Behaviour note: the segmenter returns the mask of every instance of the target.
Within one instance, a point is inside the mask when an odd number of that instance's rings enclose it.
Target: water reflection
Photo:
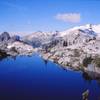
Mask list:
[[[48,60],[43,59],[45,66],[47,66],[48,62]]]
[[[14,60],[15,62],[16,60],[16,56],[11,56],[10,58]]]
[[[86,71],[88,72],[83,72],[82,77],[83,75],[83,77],[86,81],[91,82],[92,80],[96,80],[99,85],[100,83],[100,74],[93,72],[92,72]]]
[[[4,56],[0,56],[0,61],[2,61],[6,59],[9,60],[9,58],[13,59],[15,62],[17,57],[15,56],[10,56],[6,55]]]
[[[8,58],[6,57],[10,55],[6,54],[6,52],[0,50],[0,61],[1,61],[6,58]]]
[[[90,63],[92,64],[88,64],[88,65],[84,70],[82,75],[84,79],[90,82],[90,81],[95,80],[98,82],[96,83],[100,83],[100,68],[95,65],[97,64],[94,63]]]
[[[89,73],[83,72],[82,77],[87,81],[90,83],[91,83],[92,78],[90,78],[92,77],[87,74]]]
[[[82,73],[82,76],[84,80],[88,82],[91,83],[92,80],[96,80],[97,82],[100,85],[100,73],[97,73],[97,71],[96,70],[94,71],[94,70],[90,70],[90,68],[87,67],[87,70],[79,70],[75,72],[81,72]],[[70,67],[63,67],[63,66],[60,66],[62,68],[62,70],[66,71],[67,72],[68,70],[72,70],[75,71],[74,69],[72,69],[72,67],[71,68]],[[93,64],[92,64],[92,68],[91,69],[94,69],[95,66],[93,66]],[[99,70],[100,70],[100,67]],[[95,68],[96,69],[96,68]],[[95,71],[96,71],[96,72]]]

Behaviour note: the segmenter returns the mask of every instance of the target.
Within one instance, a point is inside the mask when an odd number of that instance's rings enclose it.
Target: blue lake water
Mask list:
[[[60,66],[51,62],[44,61],[42,58],[35,54],[34,55],[30,57],[26,56],[13,58],[7,58],[0,61],[0,100],[82,100],[82,94],[85,90],[89,89],[90,93],[89,96],[89,100],[100,100],[100,81],[98,80],[86,79],[87,76],[81,72],[77,72],[69,70],[65,70]]]

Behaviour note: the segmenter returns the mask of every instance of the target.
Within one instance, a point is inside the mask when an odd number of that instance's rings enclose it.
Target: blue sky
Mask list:
[[[27,33],[37,31],[39,30],[44,31],[53,31],[57,30],[61,31],[74,26],[87,24],[90,23],[95,24],[99,24],[100,22],[100,0],[0,0],[0,32],[6,31],[11,32],[23,32]]]

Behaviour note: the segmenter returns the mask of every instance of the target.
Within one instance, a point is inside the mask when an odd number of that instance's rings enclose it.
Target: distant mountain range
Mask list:
[[[57,43],[65,40],[68,41],[68,44],[73,44],[75,41],[75,43],[80,42],[78,43],[82,42],[90,40],[88,39],[93,39],[94,37],[98,37],[96,38],[100,37],[100,25],[96,25],[88,24],[87,25],[74,27],[75,28],[67,29],[66,31],[58,32],[60,31],[52,32],[40,32],[42,31],[35,32],[26,36],[23,37],[22,40],[23,41],[26,43],[31,44],[29,45],[33,45],[33,47],[39,47],[43,45],[53,44],[53,43],[57,42]]]
[[[66,30],[61,32],[57,31],[53,32],[46,32],[38,31],[33,33],[26,36],[21,37],[17,35],[11,36],[10,35],[8,32],[5,32],[0,35],[0,42],[7,43],[5,42],[10,43],[8,42],[12,43],[16,41],[19,41],[32,46],[36,48],[39,47],[52,47],[58,44],[61,45],[63,45],[65,43],[67,45],[79,44],[82,43],[87,42],[92,39],[99,39],[100,37],[100,25],[96,25],[88,24],[87,25],[81,26],[77,26]]]
[[[64,41],[64,40],[68,42],[68,44],[78,43],[78,42],[80,43],[86,41],[90,40],[88,39],[98,38],[100,37],[100,25],[96,25],[89,24],[82,26],[77,26],[66,30],[61,32],[58,31],[54,32],[40,32],[42,31],[35,32],[26,36],[24,36],[20,38],[20,36],[16,35],[15,35],[11,37],[9,34],[10,33],[5,32],[0,35],[0,42],[3,41],[8,41],[8,40],[12,42],[21,40],[22,41],[28,44],[33,46],[34,47],[39,47],[43,45],[47,44],[47,45],[51,43],[52,45],[52,43]]]
[[[7,55],[15,56],[18,55],[29,55],[35,52],[39,51],[39,52],[42,56],[45,59],[49,59],[63,66],[71,66],[75,69],[80,69],[82,66],[82,69],[84,65],[87,66],[87,64],[92,63],[96,66],[96,70],[94,71],[93,69],[92,71],[100,73],[98,71],[98,67],[100,64],[99,62],[100,58],[100,25],[96,25],[88,24],[83,26],[79,26],[60,32],[59,31],[53,32],[44,32],[38,31],[23,37],[17,36],[19,35],[9,36],[11,35],[7,32],[2,33],[0,36],[0,56],[8,54]],[[91,70],[90,68],[89,70]]]

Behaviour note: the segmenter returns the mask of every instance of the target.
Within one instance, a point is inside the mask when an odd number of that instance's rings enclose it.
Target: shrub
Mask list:
[[[90,64],[92,62],[93,58],[91,57],[86,57],[83,61],[83,66],[87,67],[89,63]]]
[[[12,47],[11,50],[17,53],[18,53],[18,52],[15,47]]]
[[[63,44],[63,46],[68,46],[68,45],[67,41],[64,41]]]
[[[93,62],[95,63],[97,67],[100,67],[100,57],[96,57]]]

